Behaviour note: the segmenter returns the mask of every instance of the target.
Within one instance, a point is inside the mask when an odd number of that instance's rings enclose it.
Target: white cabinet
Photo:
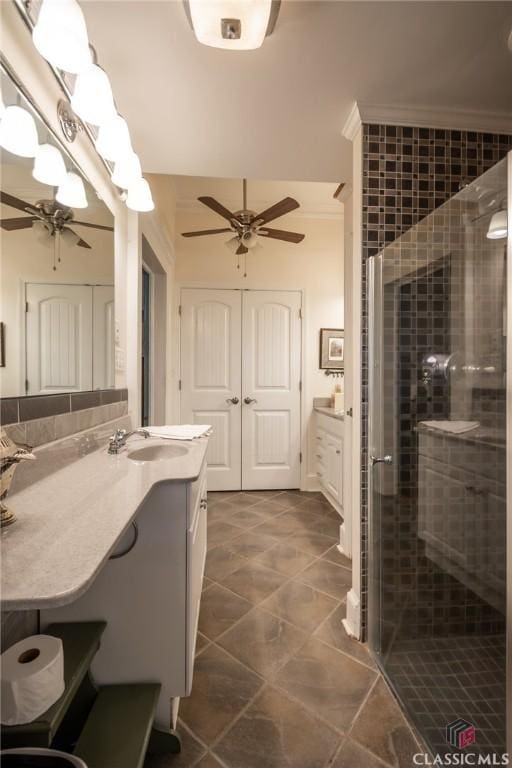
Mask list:
[[[168,730],[177,711],[176,700],[191,693],[198,619],[206,552],[207,509],[206,498],[206,462],[196,482],[165,482],[154,485],[143,501],[136,519],[138,537],[133,547],[135,529],[131,525],[115,551],[122,556],[107,561],[85,594],[69,605],[41,613],[42,628],[53,621],[82,621],[103,620],[108,623],[100,647],[91,668],[94,679],[99,684],[130,682],[160,682],[162,687],[156,714],[156,724],[160,729]]]
[[[329,501],[342,516],[343,514],[343,421],[320,413],[316,411],[316,424],[315,447],[317,475],[321,490]]]

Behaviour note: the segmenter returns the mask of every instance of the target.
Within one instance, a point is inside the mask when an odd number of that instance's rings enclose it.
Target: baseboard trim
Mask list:
[[[361,633],[360,616],[360,602],[359,597],[352,588],[347,595],[347,613],[346,618],[342,620],[343,625],[348,635],[360,640]]]

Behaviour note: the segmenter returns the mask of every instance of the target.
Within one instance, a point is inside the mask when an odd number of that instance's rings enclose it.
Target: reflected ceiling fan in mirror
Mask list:
[[[206,196],[199,197],[198,200],[229,222],[229,227],[216,229],[203,230],[181,233],[185,237],[194,237],[232,232],[233,236],[225,243],[239,257],[243,254],[244,258],[250,250],[261,248],[260,237],[275,239],[297,244],[304,240],[305,235],[298,233],[266,227],[266,224],[300,207],[299,203],[291,197],[287,197],[259,213],[255,212],[247,208],[247,180],[243,178],[243,206],[241,210],[232,212],[212,197]],[[236,266],[240,267],[240,257]]]
[[[0,190],[0,202],[5,205],[28,214],[27,216],[0,219],[0,227],[8,231],[13,231],[32,228],[37,232],[39,239],[50,244],[53,237],[55,246],[53,271],[57,270],[55,261],[60,261],[60,238],[62,238],[68,246],[76,246],[91,249],[90,245],[73,230],[70,225],[82,226],[112,232],[114,227],[74,220],[74,213],[72,209],[53,200],[45,199],[37,201],[34,205]]]

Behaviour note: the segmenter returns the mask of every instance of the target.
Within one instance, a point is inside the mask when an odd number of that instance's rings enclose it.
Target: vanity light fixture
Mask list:
[[[486,237],[491,240],[503,239],[507,237],[508,231],[507,211],[503,209],[496,212],[492,215]]]
[[[64,180],[66,176],[66,167],[61,153],[58,148],[50,144],[45,143],[39,146],[35,157],[34,166],[32,174],[33,178],[41,183],[51,186],[59,186]]]
[[[84,185],[82,179],[79,175],[73,172],[67,172],[66,176],[58,188],[55,197],[56,201],[71,208],[85,208],[88,206]]]
[[[6,108],[3,114],[0,124],[0,146],[6,150],[18,156],[31,158],[35,157],[38,147],[38,135],[35,121],[32,115],[25,109],[16,105],[11,105]]]
[[[135,152],[131,152],[118,160],[115,164],[112,176],[112,182],[117,186],[123,189],[127,190],[136,182],[142,178],[142,174],[140,161]]]
[[[96,148],[100,155],[106,160],[113,162],[119,161],[125,156],[129,155],[133,151],[130,138],[129,131],[126,121],[117,113],[113,118],[100,126],[96,143]]]
[[[105,71],[96,64],[92,64],[86,69],[77,75],[73,94],[71,98],[71,105],[74,112],[83,120],[95,126],[100,126],[116,117],[116,111],[110,81]]]
[[[86,25],[82,10],[76,0],[43,0],[32,34],[34,45],[41,55],[55,67],[73,74],[79,74],[92,64],[92,58],[88,40]]]
[[[148,182],[143,178],[138,178],[128,189],[126,204],[129,209],[139,212],[149,212],[155,208]]]
[[[201,44],[231,50],[251,50],[259,48],[263,43],[265,36],[270,35],[274,28],[279,10],[280,2],[268,0],[185,0],[185,9],[196,37]]]

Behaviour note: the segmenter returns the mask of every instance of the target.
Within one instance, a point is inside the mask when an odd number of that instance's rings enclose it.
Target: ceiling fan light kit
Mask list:
[[[81,178],[78,174],[72,172],[68,172],[60,186],[59,186],[55,195],[55,200],[63,205],[75,208],[87,208],[87,199],[83,182]]]
[[[251,50],[259,48],[262,44],[268,32],[272,8],[272,0],[188,0],[188,7],[192,26],[197,40],[204,45],[231,50]]]
[[[66,167],[61,153],[58,148],[50,144],[45,143],[39,146],[35,157],[34,166],[32,173],[33,178],[43,184],[55,187],[60,185],[64,181],[66,174]]]
[[[38,147],[38,137],[36,123],[29,111],[17,105],[11,105],[6,108],[2,116],[0,124],[0,146],[6,150],[14,154],[22,157],[31,158],[35,157]]]
[[[137,179],[143,179],[139,160],[135,165],[128,127],[125,121],[117,112],[110,82],[107,74],[98,64],[89,41],[84,15],[77,0],[42,0],[37,18],[32,30],[33,43],[40,54],[56,69],[77,75],[68,113],[75,114],[83,121],[98,129],[95,145],[98,152],[104,160],[114,164],[114,169],[111,173],[113,183],[125,190],[137,180],[133,176],[134,167],[137,171]],[[62,130],[68,142],[74,140],[81,125],[79,120],[64,120],[59,113]],[[134,207],[140,199],[142,207],[140,211],[152,210],[154,206],[149,186],[146,182],[144,195],[131,195]],[[124,184],[117,184],[120,177]],[[63,112],[62,102],[58,108]]]

